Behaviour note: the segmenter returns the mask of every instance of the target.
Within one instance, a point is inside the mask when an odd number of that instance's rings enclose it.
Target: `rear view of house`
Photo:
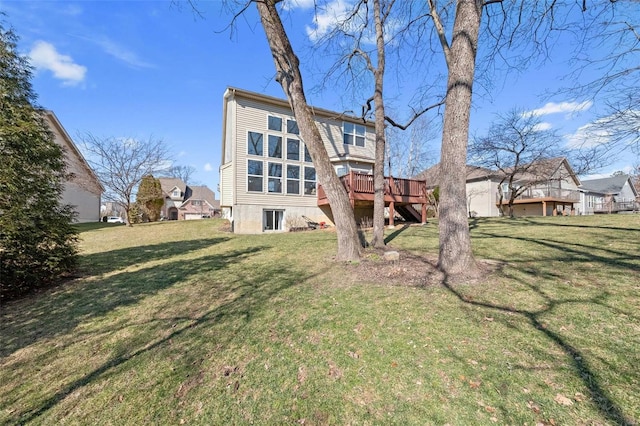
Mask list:
[[[67,167],[68,178],[64,183],[64,190],[62,196],[62,204],[68,204],[73,206],[77,214],[76,219],[79,222],[98,222],[100,218],[101,196],[104,189],[98,178],[52,111],[45,111],[44,116],[47,123],[54,136],[55,142],[63,148]]]
[[[305,217],[317,222],[332,222],[329,205],[320,208],[318,204],[316,172],[304,143],[300,138],[298,126],[287,101],[235,88],[228,88],[224,95],[223,113],[222,162],[220,169],[221,214],[232,222],[234,233],[257,233],[269,231],[282,231],[304,225]],[[314,108],[315,121],[323,139],[325,147],[338,175],[342,176],[351,172],[372,173],[374,160],[374,136],[373,123],[332,111]]]

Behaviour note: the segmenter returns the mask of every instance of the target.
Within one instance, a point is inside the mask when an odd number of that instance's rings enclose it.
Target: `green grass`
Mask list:
[[[428,424],[632,424],[640,419],[640,215],[612,216],[472,220],[472,239],[476,258],[495,261],[503,267],[478,283],[448,283],[419,287],[361,280],[354,274],[364,265],[342,265],[331,261],[337,245],[332,231],[245,236],[221,232],[221,221],[213,220],[83,228],[79,276],[57,288],[2,306],[0,332],[0,423],[5,424]],[[437,227],[433,224],[389,231],[390,246],[432,258],[437,252]],[[367,263],[383,262],[373,254]]]

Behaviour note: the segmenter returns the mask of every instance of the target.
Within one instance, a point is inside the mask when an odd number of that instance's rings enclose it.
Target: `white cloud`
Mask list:
[[[611,140],[611,133],[599,126],[597,120],[596,122],[587,124],[577,129],[575,133],[565,136],[568,148],[588,148],[603,144],[608,144]]]
[[[541,123],[537,123],[533,128],[534,131],[541,131],[548,130],[552,128],[552,124],[551,124],[547,122],[539,122]]]
[[[204,166],[204,170],[208,172],[211,171],[213,171],[213,167],[210,163],[206,163]]]
[[[346,19],[351,8],[351,4],[343,0],[333,0],[325,5],[322,10],[319,10],[313,20],[314,27],[307,26],[306,29],[307,34],[311,41],[315,42],[327,34],[339,23]]]
[[[90,40],[101,46],[106,53],[123,62],[135,68],[153,68],[154,65],[146,62],[139,58],[136,53],[114,42],[106,37],[104,37],[98,40]]]
[[[32,48],[28,55],[31,63],[36,69],[51,71],[56,79],[62,80],[64,85],[76,85],[84,80],[87,70],[85,66],[79,65],[74,62],[71,56],[59,54],[53,44],[43,41],[37,41]]]
[[[577,112],[588,110],[593,105],[592,101],[586,101],[582,102],[559,102],[561,103],[550,102],[544,105],[543,107],[529,111],[522,115],[529,116],[539,116],[559,113],[563,113],[571,115]]]

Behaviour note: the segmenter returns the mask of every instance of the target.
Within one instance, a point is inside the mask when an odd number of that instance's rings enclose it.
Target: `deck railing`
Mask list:
[[[385,196],[403,197],[424,198],[426,201],[426,185],[425,181],[414,180],[401,178],[385,177]],[[349,173],[340,177],[340,180],[350,194],[374,194],[374,175],[354,172]],[[318,196],[319,200],[327,197],[322,187],[318,185]]]
[[[516,200],[538,199],[550,198],[565,201],[580,202],[580,193],[576,190],[556,188],[528,188],[522,193],[515,197]],[[503,196],[503,202],[509,200],[511,197],[511,192],[505,192]],[[500,194],[498,192],[498,200]]]
[[[593,211],[597,213],[610,213],[624,211],[640,211],[640,203],[636,201],[630,200],[626,201],[595,203],[593,207]]]

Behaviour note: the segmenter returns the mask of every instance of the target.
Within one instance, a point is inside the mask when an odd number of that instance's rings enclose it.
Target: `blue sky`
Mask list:
[[[41,106],[53,110],[69,134],[76,140],[79,133],[89,132],[98,137],[156,137],[164,140],[173,152],[176,165],[193,165],[197,171],[195,181],[217,189],[221,150],[222,95],[228,85],[283,98],[282,90],[274,80],[274,66],[263,31],[253,5],[237,22],[232,33],[227,27],[232,17],[222,11],[222,3],[216,1],[198,2],[203,18],[195,15],[185,2],[155,1],[58,1],[0,0],[0,10],[7,12],[6,23],[14,27],[21,39],[19,47],[22,53],[29,55],[36,71],[32,82]],[[516,107],[538,112],[545,123],[561,132],[569,140],[598,113],[597,105],[585,99],[542,99],[541,94],[558,87],[561,76],[566,74],[566,60],[561,49],[554,49],[552,60],[545,65],[522,72],[501,75],[490,96],[475,97],[471,132],[482,132],[497,113]],[[306,89],[314,89],[320,77],[322,59],[310,49],[316,36],[331,26],[331,14],[320,15],[314,22],[309,0],[298,0],[283,17],[294,46],[302,60]],[[309,102],[320,107],[342,111],[355,106],[334,90],[308,90]],[[637,157],[628,157],[599,172],[605,174],[628,168],[637,162]],[[406,109],[407,92],[393,95],[392,106],[399,111]],[[339,0],[331,11],[338,12],[349,0]],[[438,141],[432,141],[433,151],[438,152]]]

